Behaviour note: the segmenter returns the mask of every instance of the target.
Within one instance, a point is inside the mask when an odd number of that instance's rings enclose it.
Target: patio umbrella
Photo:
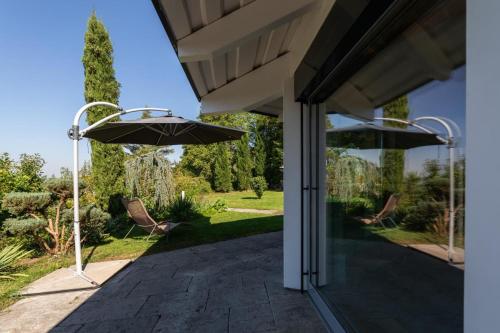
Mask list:
[[[327,129],[327,145],[330,147],[337,147],[359,149],[408,149],[422,146],[441,145],[446,144],[437,134],[399,128],[381,126],[370,123],[365,123],[347,127]]]
[[[90,138],[103,143],[122,144],[144,144],[161,146],[165,145],[188,144],[206,144],[239,139],[245,132],[240,130],[189,120],[179,117],[172,116],[171,110],[162,108],[154,108],[146,107],[142,108],[124,109],[112,103],[99,101],[86,104],[77,111],[73,120],[72,126],[68,131],[68,136],[73,142],[73,187],[74,203],[73,207],[74,215],[74,237],[76,265],[76,275],[94,285],[98,285],[95,281],[85,275],[83,271],[81,256],[81,246],[79,211],[79,141],[84,138]],[[81,116],[91,108],[96,106],[107,107],[117,110],[116,112],[101,119],[81,131],[79,124]],[[109,122],[114,118],[131,113],[146,111],[166,112],[167,116],[128,121]]]
[[[153,117],[144,119],[109,122],[84,132],[83,137],[90,138],[105,143],[128,144],[143,144],[163,146],[166,145],[189,144],[209,144],[223,141],[240,139],[245,132],[237,129],[214,125],[186,119],[180,117],[168,115],[169,116]]]

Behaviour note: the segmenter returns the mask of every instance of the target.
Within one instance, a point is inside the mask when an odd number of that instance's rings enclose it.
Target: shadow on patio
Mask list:
[[[265,234],[193,247],[141,257],[108,282],[54,328],[51,332],[112,332],[117,331],[138,332],[256,332],[260,331],[283,332],[324,332],[323,325],[306,295],[299,292],[286,290],[282,285],[282,232],[274,232]],[[160,250],[154,244],[147,253]]]

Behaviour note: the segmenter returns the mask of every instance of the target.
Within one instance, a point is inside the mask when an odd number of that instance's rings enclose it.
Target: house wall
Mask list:
[[[301,269],[300,267],[301,235],[301,147],[300,129],[301,123],[301,114],[300,103],[295,102],[294,95],[293,79],[287,79],[283,86],[283,133],[284,155],[284,174],[283,178],[284,190],[284,245],[283,252],[284,288],[300,289]]]
[[[500,45],[498,34],[500,30],[500,2],[496,0],[467,0],[467,43],[466,118],[467,138],[466,149],[467,161],[466,184],[466,235],[465,246],[466,250],[465,267],[465,305],[464,326],[465,332],[498,332],[500,328],[500,267],[499,263],[500,245],[499,193],[500,189],[500,154],[496,148],[500,142],[500,104],[498,98],[500,87],[500,67],[499,63]]]

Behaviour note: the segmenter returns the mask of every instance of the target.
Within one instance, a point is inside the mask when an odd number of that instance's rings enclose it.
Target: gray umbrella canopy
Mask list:
[[[337,147],[359,149],[408,149],[423,146],[441,145],[446,143],[439,139],[438,134],[421,132],[399,128],[381,126],[370,123],[366,123],[342,128],[336,128],[327,130],[327,145],[330,147]]]
[[[208,144],[225,141],[240,139],[245,132],[240,130],[185,119],[181,117],[171,116],[162,116],[136,120],[127,121],[109,122],[101,126],[92,129],[84,133],[83,137],[90,138],[105,143],[128,144],[142,144],[163,146],[164,145],[191,144]]]

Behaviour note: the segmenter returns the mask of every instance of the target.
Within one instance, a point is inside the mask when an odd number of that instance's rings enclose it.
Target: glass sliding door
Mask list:
[[[465,73],[464,0],[440,1],[347,81],[323,103],[311,105],[309,115],[308,150],[307,183],[311,185],[308,197],[308,247],[309,283],[348,332],[461,332],[463,328],[464,225],[465,117]],[[420,132],[411,126],[375,118],[394,118],[410,120],[425,116],[440,117],[450,124],[454,133],[455,154],[453,179],[455,183],[454,204],[455,226],[452,231],[454,242],[452,262],[447,259],[450,227],[450,174],[449,145],[416,142],[411,149],[394,148],[384,142],[385,136],[375,136],[370,145],[359,146],[359,133],[353,133],[352,145],[338,145],[331,139],[334,129],[348,128],[369,122],[381,127]],[[445,138],[446,130],[434,121],[422,121],[423,126]]]

